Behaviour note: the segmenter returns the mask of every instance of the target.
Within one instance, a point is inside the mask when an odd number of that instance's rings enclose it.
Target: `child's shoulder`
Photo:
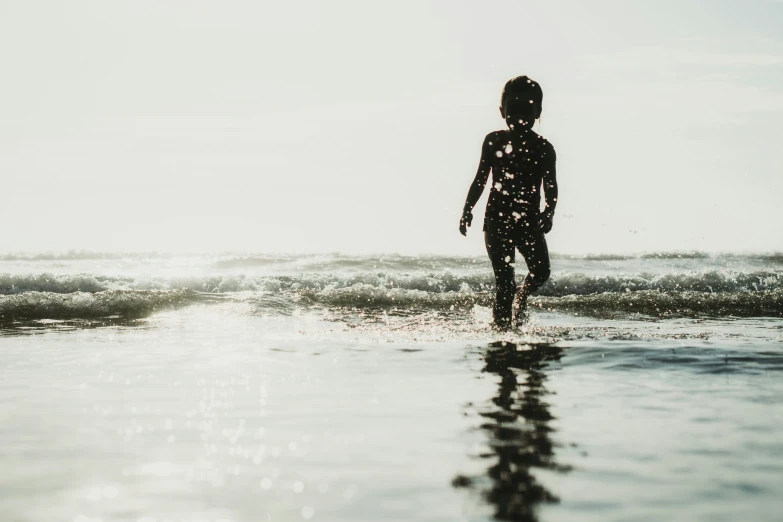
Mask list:
[[[546,154],[550,154],[554,157],[556,155],[554,146],[549,140],[538,134],[532,131],[529,131],[535,135],[534,139],[538,144],[541,151]]]
[[[531,130],[529,131],[532,135],[534,140],[540,144],[543,147],[554,151],[554,147],[550,141],[543,136]]]
[[[496,130],[498,131],[493,131],[487,134],[484,140],[484,146],[495,146],[501,143],[505,143],[508,139],[508,130]]]

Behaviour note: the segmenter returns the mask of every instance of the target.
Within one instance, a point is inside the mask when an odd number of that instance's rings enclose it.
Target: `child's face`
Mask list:
[[[503,106],[500,107],[501,116],[503,117],[510,129],[521,129],[526,128],[531,130],[537,118],[540,117],[541,109],[539,105],[532,100],[524,97],[517,97],[509,96],[504,102]]]

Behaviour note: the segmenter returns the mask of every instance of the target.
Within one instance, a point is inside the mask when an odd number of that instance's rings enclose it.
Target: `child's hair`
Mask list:
[[[524,98],[525,101],[532,100],[540,107],[542,106],[543,92],[539,84],[526,76],[519,76],[508,81],[503,88],[501,99],[501,107],[504,107],[509,96],[516,98]]]

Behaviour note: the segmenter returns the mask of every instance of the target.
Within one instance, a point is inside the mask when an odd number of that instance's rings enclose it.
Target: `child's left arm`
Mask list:
[[[541,231],[545,234],[552,230],[554,212],[558,199],[558,187],[556,177],[556,156],[554,148],[550,145],[545,153],[543,183],[544,193],[546,204],[545,208],[541,215],[540,222]]]

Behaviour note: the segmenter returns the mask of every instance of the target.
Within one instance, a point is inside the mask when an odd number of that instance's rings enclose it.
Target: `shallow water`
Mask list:
[[[652,348],[643,344],[622,342],[608,347],[575,346],[549,381],[551,408],[559,413],[560,419],[552,425],[562,439],[579,445],[562,452],[562,459],[575,465],[574,472],[545,480],[561,497],[562,503],[542,510],[541,520],[583,520],[586,514],[601,520],[777,520],[781,512],[781,481],[783,462],[777,457],[783,450],[780,428],[783,424],[781,372],[783,363],[781,346],[744,346],[731,343],[686,343]]]
[[[775,292],[781,265],[772,256],[702,258],[555,259],[555,281],[533,309],[530,324],[515,333],[499,334],[488,328],[487,266],[479,259],[218,256],[140,256],[87,259],[7,259],[0,262],[0,313],[0,465],[0,521],[126,521],[460,520],[776,520],[783,507],[783,437],[783,320],[774,300],[768,316],[697,311],[644,314],[612,302],[613,297],[653,290],[680,299],[691,289],[663,289],[667,281],[723,281],[726,293],[752,301],[757,293]],[[557,279],[577,284],[585,297],[603,295],[608,307],[588,316],[558,303],[576,298],[558,290]],[[642,281],[661,289],[617,290],[617,281]],[[763,271],[765,287],[747,283]]]

